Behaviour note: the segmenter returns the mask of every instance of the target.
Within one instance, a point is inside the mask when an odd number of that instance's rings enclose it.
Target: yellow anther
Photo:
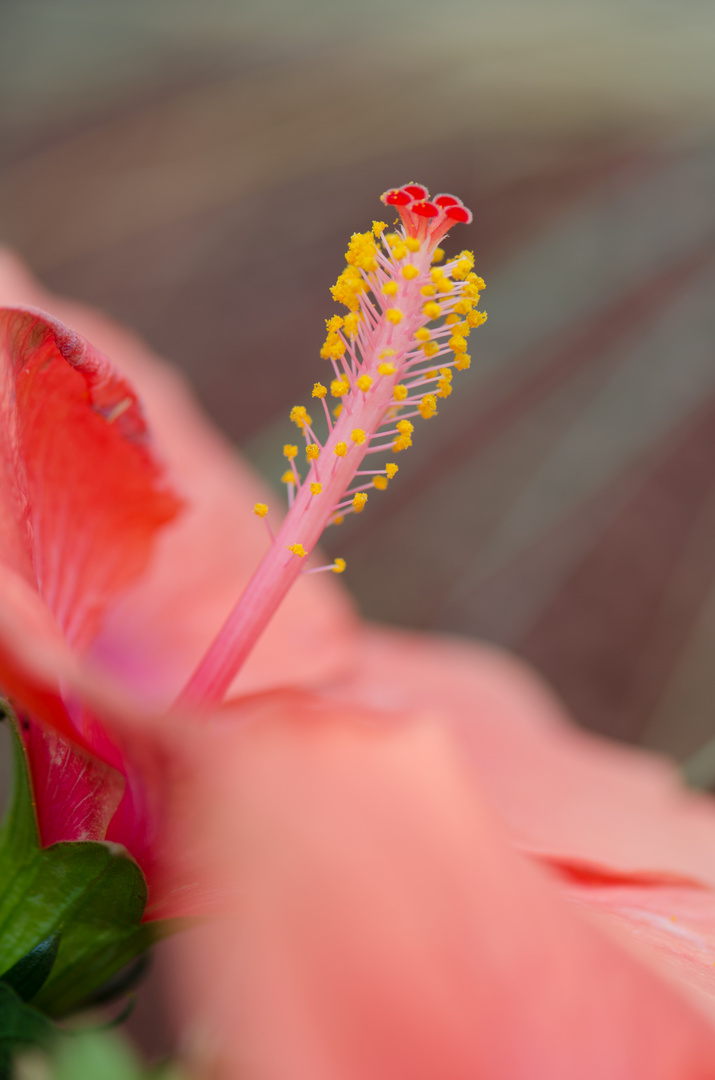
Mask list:
[[[310,485],[311,494],[315,496],[322,493],[322,483],[318,482],[311,482]]]
[[[398,290],[398,285],[396,281],[390,280],[383,287],[383,293],[388,296],[393,297],[397,294]]]
[[[402,268],[402,276],[407,280],[412,280],[418,276],[419,276],[419,271],[417,267],[412,264],[408,264]]]
[[[339,359],[345,354],[346,348],[346,344],[337,333],[329,333],[321,349],[320,354],[323,359]]]
[[[469,313],[466,320],[471,328],[478,327],[487,321],[487,312],[474,311]]]
[[[297,455],[298,451],[298,447],[294,445],[289,444],[285,444],[283,448],[283,456],[290,460],[294,459]]]
[[[320,452],[320,447],[316,444],[312,443],[307,445],[306,450],[306,456],[309,461],[313,461],[318,459]]]
[[[426,357],[431,357],[435,355],[439,352],[440,347],[438,341],[430,341],[425,343],[422,347]]]
[[[437,414],[437,400],[435,394],[428,394],[423,397],[418,407],[419,412],[424,419],[428,419]]]
[[[422,287],[420,291],[423,296],[427,297],[434,296],[437,290],[434,285],[427,285]]]
[[[379,490],[385,490],[388,485],[388,479],[384,476],[378,475],[373,478],[373,486]]]
[[[290,418],[300,429],[304,429],[306,425],[310,426],[312,423],[312,419],[308,414],[304,406],[296,406],[291,409]]]
[[[464,280],[472,269],[474,265],[474,258],[473,253],[466,251],[461,253],[456,265],[452,271],[452,275],[455,280]]]
[[[396,349],[388,348],[381,351],[379,355],[379,359],[383,360],[396,355]]]
[[[445,253],[444,249],[437,247],[434,252],[431,260],[433,263],[437,263],[441,261],[444,257]]]
[[[449,292],[454,288],[453,284],[438,267],[437,269],[431,271],[432,280],[438,291],[444,293]]]
[[[328,332],[331,333],[335,332],[343,326],[344,322],[343,318],[338,314],[326,319],[326,327]]]
[[[438,385],[437,396],[445,398],[452,394],[452,387],[449,381],[443,378],[438,380],[437,387]]]
[[[385,234],[384,239],[390,247],[390,248],[394,248],[395,245],[402,243],[402,238],[396,233],[388,233],[390,234]]]
[[[367,502],[368,497],[366,492],[359,492],[354,495],[352,502],[353,508],[356,513],[362,512]]]
[[[431,333],[429,329],[425,327],[422,327],[415,332],[415,339],[421,342],[429,341],[431,337]]]
[[[398,401],[402,401],[406,399],[408,395],[408,391],[407,387],[401,384],[397,384],[393,389],[393,396],[394,400]]]
[[[410,252],[415,253],[420,250],[420,242],[417,238],[413,237],[406,237],[404,242],[406,246]]]
[[[461,336],[453,336],[449,339],[448,346],[456,353],[466,352],[468,346],[465,338]]]
[[[474,305],[474,300],[467,298],[461,298],[454,306],[453,311],[459,315],[467,315],[471,312]]]
[[[372,226],[372,232],[375,237],[379,237],[384,231],[387,226],[385,222],[379,221],[373,221]]]
[[[461,371],[466,370],[470,367],[471,363],[471,356],[465,353],[462,353],[456,357],[455,362],[455,367]]]
[[[348,393],[350,389],[350,385],[346,379],[342,378],[343,379],[333,379],[330,385],[331,395],[337,398],[341,397]]]
[[[268,505],[264,503],[256,503],[253,509],[255,515],[261,518],[265,518],[268,513]]]
[[[445,325],[453,325],[458,324],[460,320],[458,314],[453,313],[446,316],[445,321]]]
[[[365,442],[366,436],[364,430],[359,428],[356,428],[351,431],[351,440],[356,444],[361,444]]]
[[[438,373],[437,373],[436,369],[430,369],[432,370],[428,370],[425,374],[425,377],[429,379],[434,378],[436,378]]]
[[[306,552],[302,544],[298,543],[293,543],[295,544],[287,545],[287,549],[300,558],[305,558]]]
[[[448,382],[451,382],[453,378],[453,373],[451,369],[452,368],[444,367],[439,369],[440,376]]]
[[[393,257],[397,260],[401,260],[407,256],[408,250],[404,243],[399,243],[393,246],[392,251]]]
[[[410,437],[406,435],[400,435],[395,440],[393,444],[393,449],[396,454],[412,446],[412,441]]]
[[[402,312],[398,309],[394,308],[390,308],[386,310],[385,314],[388,321],[395,325],[399,324],[402,320],[403,316]]]
[[[335,455],[339,457],[345,457],[347,450],[347,444],[344,442],[338,442],[335,446],[334,451]]]
[[[388,478],[391,479],[395,476],[399,469],[397,465],[393,463],[387,463],[385,466],[385,470]]]
[[[370,272],[375,271],[377,267],[375,238],[370,231],[366,233],[357,233],[352,235],[346,254],[346,260],[349,265]]]
[[[333,565],[331,570],[335,573],[343,573],[346,568],[346,560],[340,557],[336,557]],[[339,523],[337,519],[335,519],[335,523]]]
[[[439,317],[441,313],[441,307],[437,302],[431,301],[424,305],[422,313],[430,319],[435,319]]]
[[[344,521],[344,517],[343,515],[339,515],[333,518],[331,523],[334,525],[339,525],[343,523]]]
[[[372,385],[372,378],[368,375],[365,374],[358,377],[356,384],[359,389],[364,392],[368,391]]]
[[[467,282],[475,287],[480,290],[484,290],[486,286],[483,278],[473,273],[467,274]]]
[[[327,393],[327,389],[324,385],[317,381],[314,385],[312,393],[312,397],[319,398],[324,398]]]
[[[345,316],[344,323],[344,329],[347,334],[352,337],[357,333],[360,316],[360,312],[352,312]]]
[[[336,419],[340,416],[343,409],[342,404],[339,404],[333,408],[333,415]]]
[[[410,435],[414,430],[414,425],[410,421],[406,420],[401,420],[396,423],[396,427],[400,434],[405,435]]]
[[[390,375],[395,373],[396,369],[394,364],[390,362],[383,362],[378,365],[378,374],[385,376]]]
[[[296,482],[294,474],[291,470],[286,470],[281,477],[281,482],[285,484],[293,484]]]

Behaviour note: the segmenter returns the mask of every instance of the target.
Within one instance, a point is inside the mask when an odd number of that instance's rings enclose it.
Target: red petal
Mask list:
[[[433,198],[432,201],[436,205],[441,207],[456,206],[461,206],[463,205],[460,199],[451,195],[446,194],[442,194]]]
[[[429,198],[429,193],[427,188],[419,184],[409,184],[402,187],[401,191],[406,192],[412,199],[419,200],[423,200]]]
[[[381,198],[386,205],[404,206],[411,202],[411,196],[400,189],[392,189],[392,190],[385,192]]]
[[[458,205],[456,206],[448,206],[445,210],[445,216],[459,223],[464,223],[469,224],[472,220],[472,212],[463,206]]]
[[[134,391],[88,343],[51,317],[29,310],[0,310],[0,359],[4,387],[2,409],[4,430],[3,471],[11,479],[0,507],[2,517],[16,515],[19,500],[24,504],[25,546],[41,595],[72,645],[81,650],[93,639],[109,601],[141,573],[148,561],[156,531],[177,514],[180,503],[163,485],[160,470],[149,451],[146,427]]]

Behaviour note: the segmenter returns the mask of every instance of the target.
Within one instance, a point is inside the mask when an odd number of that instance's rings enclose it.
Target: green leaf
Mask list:
[[[146,883],[140,868],[119,845],[87,841],[63,842],[41,849],[28,766],[21,737],[13,724],[13,793],[0,833],[0,971],[11,972],[51,937],[60,938],[56,957],[44,980],[37,984],[32,1003],[54,1018],[68,1015],[90,1001],[120,971],[165,932],[165,927],[152,923],[142,924],[147,897]]]
[[[55,933],[46,938],[2,975],[0,980],[11,987],[24,1002],[30,1001],[46,981],[50,974],[55,962],[60,942],[60,933]]]
[[[56,1036],[56,1029],[53,1023],[36,1008],[24,1002],[12,988],[4,983],[0,982],[0,1049],[7,1055],[16,1046],[49,1046]]]

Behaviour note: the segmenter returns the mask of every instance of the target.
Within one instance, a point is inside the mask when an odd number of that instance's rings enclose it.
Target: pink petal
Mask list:
[[[183,685],[234,604],[266,548],[266,531],[251,512],[255,501],[267,501],[279,516],[280,497],[271,496],[201,415],[180,377],[154,357],[139,340],[96,312],[43,292],[11,254],[0,251],[0,300],[35,304],[52,310],[101,348],[136,388],[172,483],[185,499],[188,508],[160,538],[149,572],[114,605],[91,649],[91,658],[155,704],[167,704]],[[262,639],[236,684],[244,692],[282,683],[314,683],[342,668],[355,631],[352,607],[332,575],[313,575],[299,582]]]
[[[434,708],[456,736],[484,796],[512,830],[516,845],[560,859],[574,859],[624,871],[663,871],[715,884],[715,804],[710,796],[699,796],[684,790],[675,767],[661,757],[601,739],[575,727],[546,687],[525,666],[497,650],[456,639],[422,636],[405,632],[371,629],[364,634],[352,675],[331,690],[343,699],[386,710]]]
[[[224,916],[180,939],[174,982],[187,1018],[186,1037],[195,1044],[202,1077],[272,1080],[473,1080],[694,1080],[715,1077],[715,1031],[684,995],[557,893],[556,879],[510,851],[439,726],[402,720],[389,724],[372,712],[274,695],[213,726],[210,739],[192,751],[191,819],[198,835],[213,838],[211,846],[195,846],[199,876],[213,875],[224,892]]]

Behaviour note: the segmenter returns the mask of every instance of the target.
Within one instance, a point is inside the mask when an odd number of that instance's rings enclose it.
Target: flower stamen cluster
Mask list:
[[[375,221],[370,231],[352,235],[346,255],[346,267],[331,290],[334,299],[347,308],[347,314],[330,316],[321,355],[332,367],[331,378],[314,384],[312,397],[321,403],[327,432],[321,442],[306,407],[297,404],[289,415],[304,438],[306,475],[300,475],[298,445],[286,444],[282,450],[289,466],[281,478],[287,489],[289,511],[258,571],[184,693],[184,701],[194,704],[219,702],[249,651],[317,543],[327,525],[339,524],[347,514],[363,512],[368,500],[368,489],[385,490],[399,468],[392,460],[372,469],[360,469],[366,457],[398,455],[411,447],[416,421],[432,419],[438,413],[438,402],[452,394],[453,373],[470,367],[467,341],[471,330],[485,321],[487,315],[476,308],[485,282],[474,273],[474,256],[468,250],[445,262],[439,242],[454,223],[470,223],[472,214],[454,195],[439,195],[432,199],[423,185],[411,184],[384,193],[382,203],[397,208],[402,226],[390,232],[384,222]],[[338,560],[324,568],[342,573],[346,563]],[[328,395],[340,403],[331,412]],[[265,503],[255,513],[265,519]]]

